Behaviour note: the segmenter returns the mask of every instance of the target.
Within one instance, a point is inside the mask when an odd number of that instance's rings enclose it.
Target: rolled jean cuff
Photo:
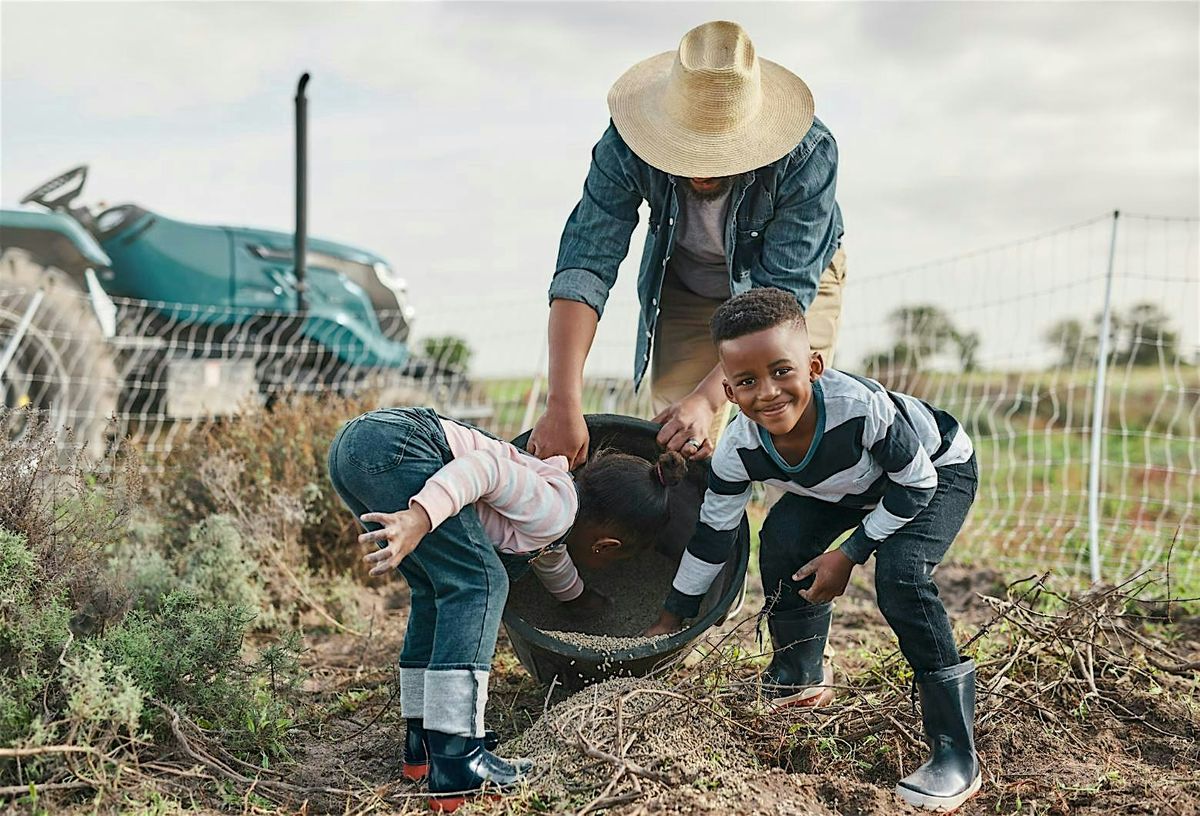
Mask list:
[[[399,670],[399,675],[401,706],[401,714],[406,719],[420,719],[424,717],[425,697],[425,668],[402,667]]]
[[[478,738],[484,736],[484,712],[487,700],[489,671],[476,669],[428,669],[425,674],[423,715],[425,729],[461,736]]]

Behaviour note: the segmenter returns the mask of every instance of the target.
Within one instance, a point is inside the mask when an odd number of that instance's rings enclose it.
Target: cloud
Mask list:
[[[545,292],[564,219],[579,195],[590,148],[606,125],[605,91],[622,70],[646,56],[673,48],[689,26],[730,15],[747,26],[761,55],[795,70],[812,86],[820,115],[839,139],[839,197],[846,216],[851,279],[1006,240],[1119,208],[1195,216],[1200,198],[1200,47],[1195,40],[1200,6],[1176,3],[768,3],[708,4],[646,3],[136,3],[58,4],[4,3],[0,38],[3,117],[0,121],[0,197],[10,206],[22,192],[75,162],[92,162],[91,196],[138,202],[179,218],[289,229],[292,217],[291,95],[299,72],[311,70],[311,226],[315,234],[369,247],[389,258],[411,281],[423,333],[462,329],[480,349],[481,366],[530,365],[544,336]],[[638,233],[596,345],[613,372],[627,372],[632,355]],[[873,315],[904,291],[848,292],[848,307]]]

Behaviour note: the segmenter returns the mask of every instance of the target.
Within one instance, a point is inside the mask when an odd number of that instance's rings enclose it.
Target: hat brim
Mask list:
[[[736,128],[720,134],[703,133],[682,126],[668,116],[663,102],[676,53],[672,51],[654,56],[635,65],[619,78],[610,90],[608,97],[609,110],[618,132],[633,152],[650,165],[672,175],[694,178],[707,178],[736,175],[770,164],[790,152],[810,129],[815,114],[811,90],[799,77],[777,64],[760,58],[762,105],[757,115],[742,122]]]

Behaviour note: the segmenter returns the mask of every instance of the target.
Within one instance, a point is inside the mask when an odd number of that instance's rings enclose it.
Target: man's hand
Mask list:
[[[812,604],[826,603],[843,594],[855,563],[838,549],[825,553],[810,561],[793,575],[793,580],[798,581],[815,574],[815,579],[809,589],[799,591],[799,595]]]
[[[382,525],[382,529],[362,534],[358,539],[360,544],[378,546],[386,540],[386,546],[364,556],[364,561],[373,565],[369,572],[371,576],[383,575],[397,567],[405,557],[416,548],[424,536],[430,532],[432,525],[427,512],[418,504],[414,504],[412,509],[389,513],[369,512],[360,517],[363,522],[375,522]]]
[[[706,458],[713,454],[713,444],[708,438],[719,407],[704,395],[693,392],[679,401],[669,406],[654,417],[653,421],[664,425],[657,436],[658,443],[691,459]]]
[[[676,615],[664,609],[655,623],[642,632],[643,637],[650,637],[673,634],[683,628],[682,623],[683,619]]]
[[[579,618],[590,618],[601,617],[611,610],[613,606],[612,599],[585,585],[583,592],[573,600],[562,602],[565,608],[571,616]]]
[[[565,456],[569,461],[569,466],[572,470],[583,464],[587,460],[589,441],[589,435],[587,426],[580,409],[551,402],[532,430],[528,445],[529,452],[544,460],[556,455]]]

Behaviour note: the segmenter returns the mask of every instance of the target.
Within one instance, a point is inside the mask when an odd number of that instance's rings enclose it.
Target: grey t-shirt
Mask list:
[[[725,253],[724,236],[732,192],[732,187],[717,199],[705,200],[693,195],[684,183],[682,186],[680,220],[676,230],[674,246],[668,268],[685,288],[702,297],[724,300],[730,297],[729,275]]]

